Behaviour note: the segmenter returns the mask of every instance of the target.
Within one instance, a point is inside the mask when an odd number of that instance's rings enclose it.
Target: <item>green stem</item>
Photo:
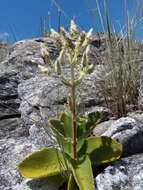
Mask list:
[[[77,119],[76,104],[76,91],[75,87],[76,89],[74,82],[74,64],[71,64],[71,84],[72,82],[71,88],[71,92],[72,108],[72,135],[73,151],[73,157],[76,161],[77,157]]]

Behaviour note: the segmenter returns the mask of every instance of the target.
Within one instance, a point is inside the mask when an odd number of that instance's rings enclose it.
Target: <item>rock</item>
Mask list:
[[[51,186],[48,180],[47,182],[47,179],[43,179],[45,180],[26,180],[19,185],[15,187],[16,188],[12,190],[18,190],[16,189],[21,190],[58,190],[58,188],[53,186],[53,183]]]
[[[3,42],[0,42],[0,63],[5,60],[5,59],[9,53],[11,45]]]
[[[116,120],[107,120],[109,121],[102,122],[96,125],[96,126],[93,131],[93,135],[96,136],[100,136],[105,133],[114,122]]]
[[[34,123],[41,122],[39,121],[47,122],[49,117],[57,116],[56,115],[58,110],[61,105],[63,108],[63,104],[66,103],[66,95],[67,91],[65,87],[62,85],[60,80],[56,77],[49,77],[40,75],[25,81],[19,85],[18,89],[19,95],[21,99],[21,103],[20,108],[21,112],[21,116],[24,121],[26,125],[30,125]],[[60,93],[59,95],[57,94]]]
[[[23,81],[18,87],[18,93],[21,100],[20,110],[21,112],[21,116],[25,123],[31,125],[31,123],[42,120],[47,121],[49,117],[53,117],[57,115],[57,112],[59,112],[63,110],[63,106],[67,101],[67,97],[68,91],[66,87],[62,83],[59,77],[52,75],[54,76],[49,76],[38,74],[40,75],[35,76],[28,80]],[[84,108],[81,107],[81,112],[88,111],[102,111],[103,115],[103,120],[108,119],[111,114],[109,110],[104,108],[96,107],[96,105],[99,105],[102,101],[102,99],[96,87],[91,81],[95,81],[96,73],[95,71],[94,73],[84,79],[82,86],[85,86],[80,88],[78,93],[79,95]]]
[[[41,54],[41,50],[40,45],[42,43],[46,43],[48,47],[49,53],[50,51],[51,56],[57,56],[58,52],[53,39],[47,38],[36,38],[38,39],[26,40],[20,41],[11,46],[9,53],[9,54],[1,64],[0,67],[0,72],[4,72],[6,71],[8,72],[15,71],[21,79],[28,79],[36,75],[39,71],[38,65],[43,65],[45,64]]]
[[[85,105],[85,110],[89,111],[89,108],[92,108],[96,106],[103,106],[104,104],[104,100],[103,96],[99,87],[99,85],[102,80],[101,76],[104,76],[104,71],[105,73],[104,66],[102,65],[96,65],[93,72],[85,77],[81,85],[80,84],[80,89],[78,90],[81,98],[81,102]]]
[[[96,177],[95,182],[97,187],[95,188],[98,190],[142,190],[143,188],[143,154],[138,154],[130,157],[124,158],[119,161],[117,161],[109,166],[100,174]]]
[[[17,117],[21,115],[20,114],[18,110],[20,104],[18,96],[17,87],[18,89],[19,78],[16,72],[12,72],[10,73],[6,73],[0,74],[0,120],[5,119],[8,117],[16,117],[17,114]]]
[[[21,125],[20,119],[21,115],[19,111],[20,101],[19,99],[17,90],[19,82],[19,78],[17,73],[15,72],[7,72],[3,73],[0,73],[0,139],[7,137],[18,136],[20,135],[20,137],[22,133],[25,133],[23,129],[20,127]]]

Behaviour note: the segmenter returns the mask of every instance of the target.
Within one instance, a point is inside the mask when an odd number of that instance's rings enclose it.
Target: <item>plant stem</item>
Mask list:
[[[72,82],[71,88],[71,92],[72,108],[72,131],[73,129],[72,134],[73,151],[73,157],[76,161],[77,157],[77,119],[76,104],[76,91],[74,81],[74,64],[71,64],[71,84]]]

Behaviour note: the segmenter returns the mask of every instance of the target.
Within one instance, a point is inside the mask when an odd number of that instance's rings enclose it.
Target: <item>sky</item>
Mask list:
[[[61,25],[65,26],[65,28],[68,28],[70,20],[74,18],[81,30],[87,30],[94,27],[94,31],[102,31],[101,25],[99,21],[99,16],[97,11],[96,0],[1,0],[0,13],[0,40],[11,41],[15,41],[37,37],[41,36],[42,31],[46,28],[47,30],[51,27],[57,29],[58,29],[59,17],[59,9],[61,12],[61,20],[60,18]],[[125,1],[127,1],[129,11],[132,13],[135,8],[137,3],[141,2],[143,0],[107,0],[108,6],[108,10],[112,25],[116,28],[117,31],[123,27],[124,23],[125,14],[124,13],[124,9]],[[143,32],[138,32],[139,38],[143,38]],[[100,4],[101,10],[102,13],[102,4],[103,0],[98,0]]]

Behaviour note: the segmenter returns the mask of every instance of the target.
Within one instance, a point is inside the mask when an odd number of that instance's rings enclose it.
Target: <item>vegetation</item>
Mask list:
[[[105,55],[100,58],[100,64],[104,63],[105,73],[105,77],[100,84],[100,89],[104,98],[107,107],[111,109],[114,116],[118,118],[126,115],[129,109],[127,108],[132,107],[132,109],[137,109],[138,103],[139,88],[139,84],[141,73],[141,68],[140,70],[141,65],[138,63],[141,61],[140,54],[140,45],[139,41],[135,40],[135,34],[137,27],[139,23],[142,19],[142,14],[140,10],[135,6],[135,11],[133,16],[131,17],[126,7],[125,12],[125,25],[121,31],[117,33],[114,26],[110,24],[111,22],[109,18],[106,1],[104,1],[104,9],[105,11],[103,17],[101,13],[99,4],[97,0],[97,6],[103,30],[106,35],[105,43],[106,45]],[[138,7],[138,2],[137,5]]]
[[[51,128],[59,145],[59,148],[52,147],[46,148],[34,153],[28,157],[19,165],[19,169],[21,173],[24,177],[32,178],[33,179],[46,177],[56,181],[59,187],[63,182],[68,180],[67,190],[74,190],[78,189],[83,190],[94,190],[94,179],[92,169],[92,165],[96,163],[99,164],[110,162],[120,158],[122,151],[122,145],[116,141],[108,137],[102,136],[95,137],[89,136],[95,125],[99,121],[100,117],[100,113],[96,112],[90,113],[86,115],[81,115],[78,111],[78,105],[76,89],[80,84],[85,75],[90,73],[93,69],[93,65],[89,63],[88,55],[90,48],[90,44],[91,30],[87,33],[83,32],[79,32],[78,28],[72,20],[71,25],[70,33],[66,32],[62,27],[60,33],[60,34],[53,31],[53,34],[58,38],[60,47],[60,52],[58,58],[54,61],[51,60],[48,53],[42,48],[42,52],[49,65],[46,69],[42,67],[43,71],[49,73],[55,71],[60,77],[64,85],[66,85],[69,90],[68,102],[65,108],[64,112],[61,113],[59,118],[57,119],[54,118],[49,120],[49,125]],[[70,76],[64,75],[62,68],[62,64],[66,64],[67,63],[70,69]]]

